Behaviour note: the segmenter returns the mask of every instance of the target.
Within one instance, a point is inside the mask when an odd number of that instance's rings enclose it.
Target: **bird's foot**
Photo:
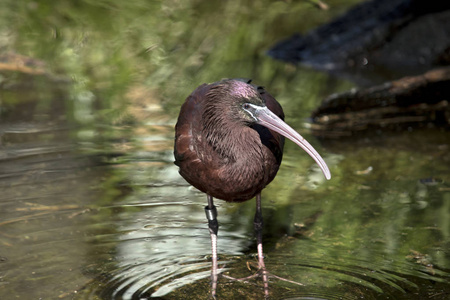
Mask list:
[[[249,276],[240,278],[236,278],[222,273],[219,275],[229,280],[234,281],[239,281],[246,282],[250,280],[255,278],[267,276],[268,278],[272,278],[287,282],[293,284],[297,285],[304,286],[304,284],[284,278],[271,273],[264,267],[262,269],[257,263],[251,262],[247,262],[247,267],[251,272],[252,268],[252,267],[257,269],[255,273]]]
[[[225,274],[221,274],[221,276],[227,279],[234,281],[247,281],[254,278],[262,276],[263,268],[259,267],[256,263],[247,261],[246,266],[247,264],[247,269],[250,271],[252,271],[252,267],[254,267],[254,269],[257,265],[257,269],[256,272],[252,275],[246,277],[240,278],[236,278]],[[264,268],[265,270],[265,267]]]

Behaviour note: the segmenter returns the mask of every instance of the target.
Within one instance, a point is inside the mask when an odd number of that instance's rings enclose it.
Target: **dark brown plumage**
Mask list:
[[[285,136],[292,140],[301,147],[318,163],[327,179],[330,175],[327,165],[311,145],[283,121],[284,113],[279,103],[264,89],[239,79],[229,79],[214,83],[201,85],[187,98],[181,109],[176,128],[174,155],[176,164],[180,168],[179,172],[190,184],[208,195],[208,205],[205,209],[209,223],[213,251],[212,294],[215,295],[217,280],[217,266],[216,237],[218,228],[216,208],[213,203],[213,197],[232,202],[246,201],[256,196],[257,206],[255,217],[255,229],[258,234],[258,257],[263,276],[266,295],[268,291],[268,283],[262,256],[261,230],[262,226],[261,201],[260,193],[274,178],[281,163]]]
[[[245,118],[241,118],[240,107],[241,102],[248,101],[243,95],[259,100],[252,100],[260,104],[264,104],[283,120],[284,115],[281,107],[273,97],[262,89],[243,82],[234,80],[202,85],[195,90],[187,99],[182,107],[176,127],[175,150],[175,164],[180,167],[180,174],[191,184],[200,190],[216,198],[228,201],[244,201],[252,198],[274,179],[281,162],[284,143],[284,137],[260,125],[252,124]],[[236,94],[230,97],[231,93],[237,90]],[[238,101],[236,97],[242,97]]]

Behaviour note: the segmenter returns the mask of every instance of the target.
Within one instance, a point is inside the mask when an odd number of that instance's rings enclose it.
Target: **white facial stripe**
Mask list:
[[[246,105],[249,105],[254,111],[247,109],[244,108],[244,110],[248,112],[252,118],[256,121],[258,121],[257,116],[259,110],[263,110],[267,108],[259,106],[250,103],[246,103]],[[255,111],[255,115],[254,113]]]

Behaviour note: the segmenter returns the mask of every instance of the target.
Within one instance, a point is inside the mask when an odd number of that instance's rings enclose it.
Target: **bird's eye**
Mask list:
[[[250,107],[251,106],[247,103],[244,103],[243,106],[244,109],[248,110]]]

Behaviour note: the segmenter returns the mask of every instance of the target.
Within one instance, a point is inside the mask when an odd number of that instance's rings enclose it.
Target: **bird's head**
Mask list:
[[[206,114],[215,114],[215,118],[219,118],[220,115],[227,120],[231,121],[236,125],[249,126],[257,121],[249,111],[251,108],[250,104],[255,107],[266,107],[265,100],[256,86],[250,84],[250,81],[238,79],[227,79],[219,82],[212,87],[208,94],[210,100],[209,105],[206,111]]]
[[[223,80],[213,87],[209,93],[212,101],[211,110],[214,110],[215,118],[227,121],[233,120],[234,125],[250,126],[253,124],[258,124],[278,133],[291,140],[303,149],[314,159],[321,169],[326,178],[330,180],[331,176],[328,166],[316,150],[298,133],[282,120],[283,112],[276,100],[269,95],[273,102],[270,110],[266,103],[264,93],[264,89],[251,85],[249,81],[237,79],[231,80]]]

